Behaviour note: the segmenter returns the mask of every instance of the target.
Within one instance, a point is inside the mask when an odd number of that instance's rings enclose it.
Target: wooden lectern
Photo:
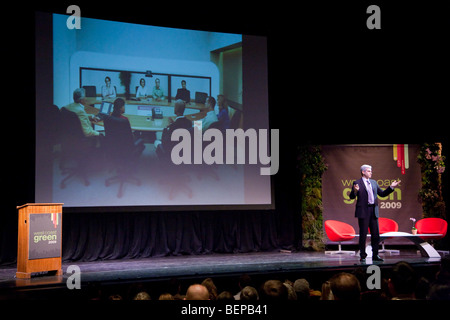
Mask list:
[[[31,278],[31,273],[50,271],[56,271],[56,275],[62,275],[61,259],[62,227],[62,203],[28,203],[17,207],[18,211],[18,249],[16,278]]]

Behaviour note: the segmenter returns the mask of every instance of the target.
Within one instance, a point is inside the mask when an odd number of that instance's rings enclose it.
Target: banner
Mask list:
[[[30,215],[29,226],[29,255],[28,260],[37,259],[61,257],[61,224],[60,224],[62,213],[52,213],[34,214]]]
[[[400,231],[410,233],[413,223],[409,218],[422,219],[422,208],[418,198],[418,193],[421,187],[421,177],[420,166],[416,161],[419,151],[419,145],[396,144],[392,145],[337,145],[323,146],[323,155],[328,166],[328,170],[323,174],[322,181],[323,213],[323,220],[338,220],[352,225],[357,233],[359,232],[358,221],[354,216],[356,199],[350,199],[349,195],[354,181],[361,178],[360,168],[364,163],[372,166],[372,177],[383,190],[389,187],[392,181],[401,180],[400,184],[389,196],[384,198],[378,197],[380,217],[390,218],[398,223]],[[408,240],[396,239],[395,243],[401,243],[410,244]],[[358,238],[354,238],[350,243],[357,243]]]

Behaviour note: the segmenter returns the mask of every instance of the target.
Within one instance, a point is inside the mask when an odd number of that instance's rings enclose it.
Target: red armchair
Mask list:
[[[444,219],[438,218],[425,218],[416,222],[415,226],[417,230],[417,234],[423,239],[427,239],[431,240],[431,245],[434,246],[433,241],[434,240],[442,239],[446,236],[448,224]],[[449,254],[449,251],[436,250],[439,252],[445,254]],[[420,234],[432,234],[429,236],[420,236]]]
[[[421,238],[428,239],[439,239],[444,238],[447,232],[447,225],[448,225],[446,221],[440,218],[425,218],[418,221],[417,221],[415,226],[418,234],[435,234],[437,235],[427,236],[421,236]],[[439,237],[438,234],[442,234]]]
[[[325,231],[329,240],[334,242],[338,242],[338,251],[325,251],[326,254],[342,254],[346,253],[355,254],[355,251],[345,251],[341,250],[341,241],[347,241],[352,240],[355,236],[355,232],[354,228],[350,225],[346,223],[334,220],[326,220],[324,224],[325,226]]]
[[[379,224],[379,233],[381,234],[389,232],[397,232],[398,230],[398,223],[392,219],[380,217],[378,220]]]

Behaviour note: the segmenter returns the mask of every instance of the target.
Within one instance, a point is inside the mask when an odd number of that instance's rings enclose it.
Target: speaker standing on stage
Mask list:
[[[365,245],[368,229],[370,229],[371,235],[371,243],[373,254],[373,261],[383,261],[383,259],[378,256],[379,240],[380,240],[378,222],[379,212],[377,194],[381,197],[385,197],[393,192],[394,188],[397,187],[400,181],[393,181],[390,186],[384,190],[380,188],[375,180],[371,179],[372,175],[372,167],[369,165],[362,165],[360,169],[362,178],[355,181],[350,195],[350,199],[355,199],[357,196],[355,215],[358,219],[359,230],[360,234],[359,240],[360,260],[361,262],[365,261],[366,256]]]

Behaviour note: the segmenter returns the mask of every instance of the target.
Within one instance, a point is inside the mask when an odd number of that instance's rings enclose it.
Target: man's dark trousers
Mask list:
[[[380,238],[379,234],[378,219],[375,215],[374,209],[374,205],[369,205],[368,209],[369,213],[368,217],[364,218],[358,218],[358,222],[360,233],[359,243],[360,257],[365,259],[366,255],[366,250],[365,252],[367,233],[368,235],[368,229],[370,229],[371,239],[371,243],[373,255],[374,256],[378,255]]]

